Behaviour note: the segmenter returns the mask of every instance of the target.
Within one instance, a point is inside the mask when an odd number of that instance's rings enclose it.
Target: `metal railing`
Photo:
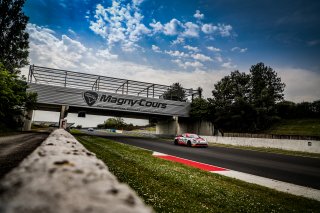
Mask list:
[[[28,77],[28,82],[31,83],[43,84],[57,86],[82,89],[115,93],[119,93],[129,95],[157,98],[161,99],[165,93],[172,90],[172,86],[137,81],[110,77],[84,73],[50,68],[30,65]],[[188,89],[184,89],[186,96],[185,98],[187,101],[188,97],[193,97],[198,94],[198,90]]]

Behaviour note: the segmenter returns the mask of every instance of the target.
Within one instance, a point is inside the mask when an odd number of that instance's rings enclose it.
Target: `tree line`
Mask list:
[[[202,119],[212,121],[216,127],[224,131],[235,132],[256,132],[267,129],[274,123],[279,121],[283,118],[289,119],[296,118],[301,118],[320,117],[320,100],[311,103],[305,102],[297,104],[284,100],[284,93],[285,84],[281,82],[281,78],[277,74],[272,68],[261,63],[258,63],[250,68],[249,74],[239,72],[238,69],[230,73],[230,75],[226,76],[214,85],[211,98],[204,99],[200,97],[195,99],[191,105],[191,117],[197,119]]]
[[[133,130],[143,128],[154,126],[155,125],[151,123],[148,125],[141,126],[137,125],[133,125],[132,123],[126,123],[123,118],[119,117],[112,117],[114,118],[109,118],[102,124],[98,124],[97,127],[99,129],[114,129],[130,131]]]

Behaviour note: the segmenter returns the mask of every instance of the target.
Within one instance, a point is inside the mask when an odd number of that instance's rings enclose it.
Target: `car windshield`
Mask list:
[[[188,134],[189,138],[199,138],[199,136],[195,134],[189,134],[189,136]]]

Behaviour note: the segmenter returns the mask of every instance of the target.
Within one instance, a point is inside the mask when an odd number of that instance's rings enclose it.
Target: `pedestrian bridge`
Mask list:
[[[89,114],[126,117],[133,118],[155,119],[159,121],[175,120],[177,122],[177,118],[188,118],[193,97],[197,95],[197,90],[183,88],[186,94],[184,101],[173,101],[175,90],[170,86],[133,80],[116,78],[71,71],[50,68],[31,65],[29,70],[28,79],[28,91],[38,93],[37,104],[37,110],[54,111],[60,111],[60,120],[63,119],[66,111],[73,113],[85,112]],[[28,115],[32,115],[29,111]]]

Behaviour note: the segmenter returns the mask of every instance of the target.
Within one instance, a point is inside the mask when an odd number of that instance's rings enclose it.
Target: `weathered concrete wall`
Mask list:
[[[204,121],[196,121],[198,122],[193,122],[189,124],[189,131],[187,132],[192,132],[197,134],[202,135],[212,136],[214,133],[214,124],[213,126],[212,122]]]
[[[214,133],[214,127],[212,123],[207,121],[195,121],[186,119],[182,119],[175,117],[171,119],[159,121],[158,121],[156,125],[156,134],[162,134],[173,135],[180,134],[188,132],[193,133],[204,135],[213,135]]]
[[[57,212],[61,213],[74,212],[134,212],[152,212],[152,209],[146,206],[138,196],[127,185],[119,183],[115,177],[110,173],[104,163],[96,158],[94,154],[85,149],[72,135],[61,129],[55,131],[29,156],[16,168],[8,174],[0,181],[0,212],[41,212],[52,213]]]
[[[177,127],[178,129],[177,121],[172,118],[172,119],[161,120],[157,122],[156,127],[156,134],[160,134],[173,135],[177,134]]]
[[[232,137],[210,136],[203,136],[201,137],[206,138],[208,142],[233,145],[240,146],[264,147],[267,148],[274,148],[287,150],[296,151],[315,153],[320,153],[320,141],[299,140],[279,139],[252,138]]]

